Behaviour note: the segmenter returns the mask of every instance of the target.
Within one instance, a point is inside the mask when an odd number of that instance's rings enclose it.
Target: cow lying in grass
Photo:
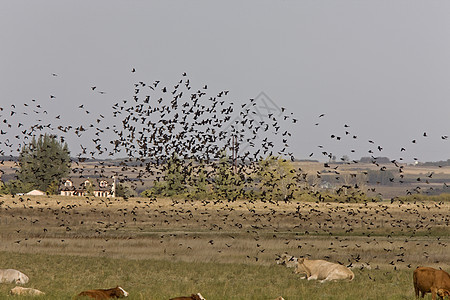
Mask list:
[[[36,289],[30,288],[26,288],[18,286],[17,286],[10,290],[10,294],[12,295],[25,296],[35,296],[46,295],[43,292]]]
[[[29,279],[26,275],[19,271],[14,269],[0,269],[0,283],[7,283],[24,284],[28,283]]]
[[[122,288],[118,286],[117,287],[109,289],[102,289],[90,290],[84,291],[78,294],[77,297],[89,297],[95,299],[105,299],[118,298],[127,297],[129,294]]]
[[[310,260],[303,258],[299,258],[296,265],[295,274],[306,274],[306,278],[309,280],[320,280],[320,282],[335,280],[346,280],[344,279],[353,280],[354,278],[354,274],[351,270],[344,266],[339,264],[329,262],[322,260]]]

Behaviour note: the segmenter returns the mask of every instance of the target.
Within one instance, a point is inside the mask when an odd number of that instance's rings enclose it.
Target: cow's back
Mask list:
[[[0,282],[6,282],[11,283],[9,282],[14,282],[17,284],[24,284],[28,283],[29,279],[25,274],[17,270],[13,269],[0,269]]]
[[[437,270],[436,274],[435,272],[436,287],[439,289],[444,289],[450,292],[450,274],[446,272],[443,270]]]
[[[11,269],[0,269],[0,283],[3,282],[10,282],[12,280],[11,277],[12,274]]]
[[[89,297],[95,299],[101,300],[102,299],[109,299],[110,297],[105,293],[101,291],[95,290],[91,290],[89,291],[84,291],[78,294],[78,297]]]
[[[351,280],[355,277],[351,270],[344,266],[339,264],[330,262],[323,260],[305,260],[304,262],[305,266],[309,268],[311,274],[317,274],[317,280],[323,280],[329,277],[331,273],[336,273]]]
[[[426,293],[431,292],[431,288],[435,279],[435,273],[436,269],[428,267],[419,267],[414,270],[413,275],[413,281],[415,292],[416,297],[420,296],[419,295],[419,291],[423,295]]]
[[[106,299],[117,298],[126,297],[128,296],[128,292],[127,292],[122,288],[118,286],[117,287],[109,289],[99,289],[83,291],[76,296],[81,297],[89,297],[95,299]]]
[[[333,263],[329,262],[328,269],[328,275],[327,277],[331,276],[335,278],[337,277],[343,279],[353,280],[354,278],[354,273],[347,267],[343,265],[337,263]]]

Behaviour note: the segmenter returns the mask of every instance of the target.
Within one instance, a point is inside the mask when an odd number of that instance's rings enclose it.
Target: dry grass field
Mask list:
[[[413,269],[420,264],[448,269],[450,259],[449,202],[421,202],[411,203],[385,202],[356,204],[296,202],[274,204],[261,202],[237,201],[232,203],[217,201],[195,201],[180,199],[160,199],[132,198],[125,200],[118,198],[68,197],[8,196],[0,198],[3,203],[0,208],[0,268],[17,268],[31,274],[30,286],[46,291],[49,299],[68,298],[78,291],[89,288],[104,288],[119,284],[131,290],[133,299],[167,299],[173,296],[201,291],[207,299],[269,299],[282,295],[287,299],[353,299],[358,296],[367,299],[410,299],[413,294],[411,278]],[[301,280],[288,269],[275,264],[276,255],[284,252],[313,259],[326,259],[352,267],[357,277],[353,282],[330,283],[325,285]],[[383,298],[377,284],[382,289],[390,285],[397,286],[392,297]],[[365,292],[372,291],[365,297],[355,292],[354,286],[360,287],[370,285]],[[8,292],[9,285],[0,285],[0,298]],[[329,297],[310,296],[317,292],[330,293]],[[149,282],[151,289],[140,281]],[[54,280],[63,281],[55,285]]]

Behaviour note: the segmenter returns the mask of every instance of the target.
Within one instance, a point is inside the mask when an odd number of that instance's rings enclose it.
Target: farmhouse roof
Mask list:
[[[35,189],[25,194],[26,195],[45,195],[46,193],[42,191]]]

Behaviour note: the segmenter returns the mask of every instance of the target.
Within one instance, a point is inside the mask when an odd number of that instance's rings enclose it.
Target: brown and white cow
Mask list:
[[[297,265],[295,271],[296,274],[301,273],[306,274],[307,280],[320,280],[322,283],[326,281],[337,280],[346,280],[344,279],[353,280],[354,278],[354,273],[348,268],[344,266],[339,264],[333,263],[323,260],[311,260],[304,258],[298,258]]]
[[[416,298],[420,297],[418,296],[420,291],[422,299],[426,293],[432,293],[432,299],[435,300],[438,295],[441,299],[445,296],[450,295],[450,276],[447,272],[429,267],[418,267],[413,273],[413,279],[414,287]]]
[[[205,298],[199,293],[195,294],[190,295],[192,296],[187,296],[177,297],[169,299],[170,300],[205,300]]]
[[[24,284],[28,283],[29,279],[28,276],[21,272],[17,270],[13,269],[0,269],[0,283],[7,283]]]
[[[37,296],[44,295],[46,294],[41,291],[36,289],[30,288],[26,288],[18,286],[17,286],[10,290],[10,294],[12,295],[29,296]]]
[[[117,287],[109,289],[100,289],[90,290],[84,291],[78,294],[77,297],[89,297],[95,299],[104,299],[119,298],[126,297],[130,294],[127,292],[122,288],[118,286]]]

